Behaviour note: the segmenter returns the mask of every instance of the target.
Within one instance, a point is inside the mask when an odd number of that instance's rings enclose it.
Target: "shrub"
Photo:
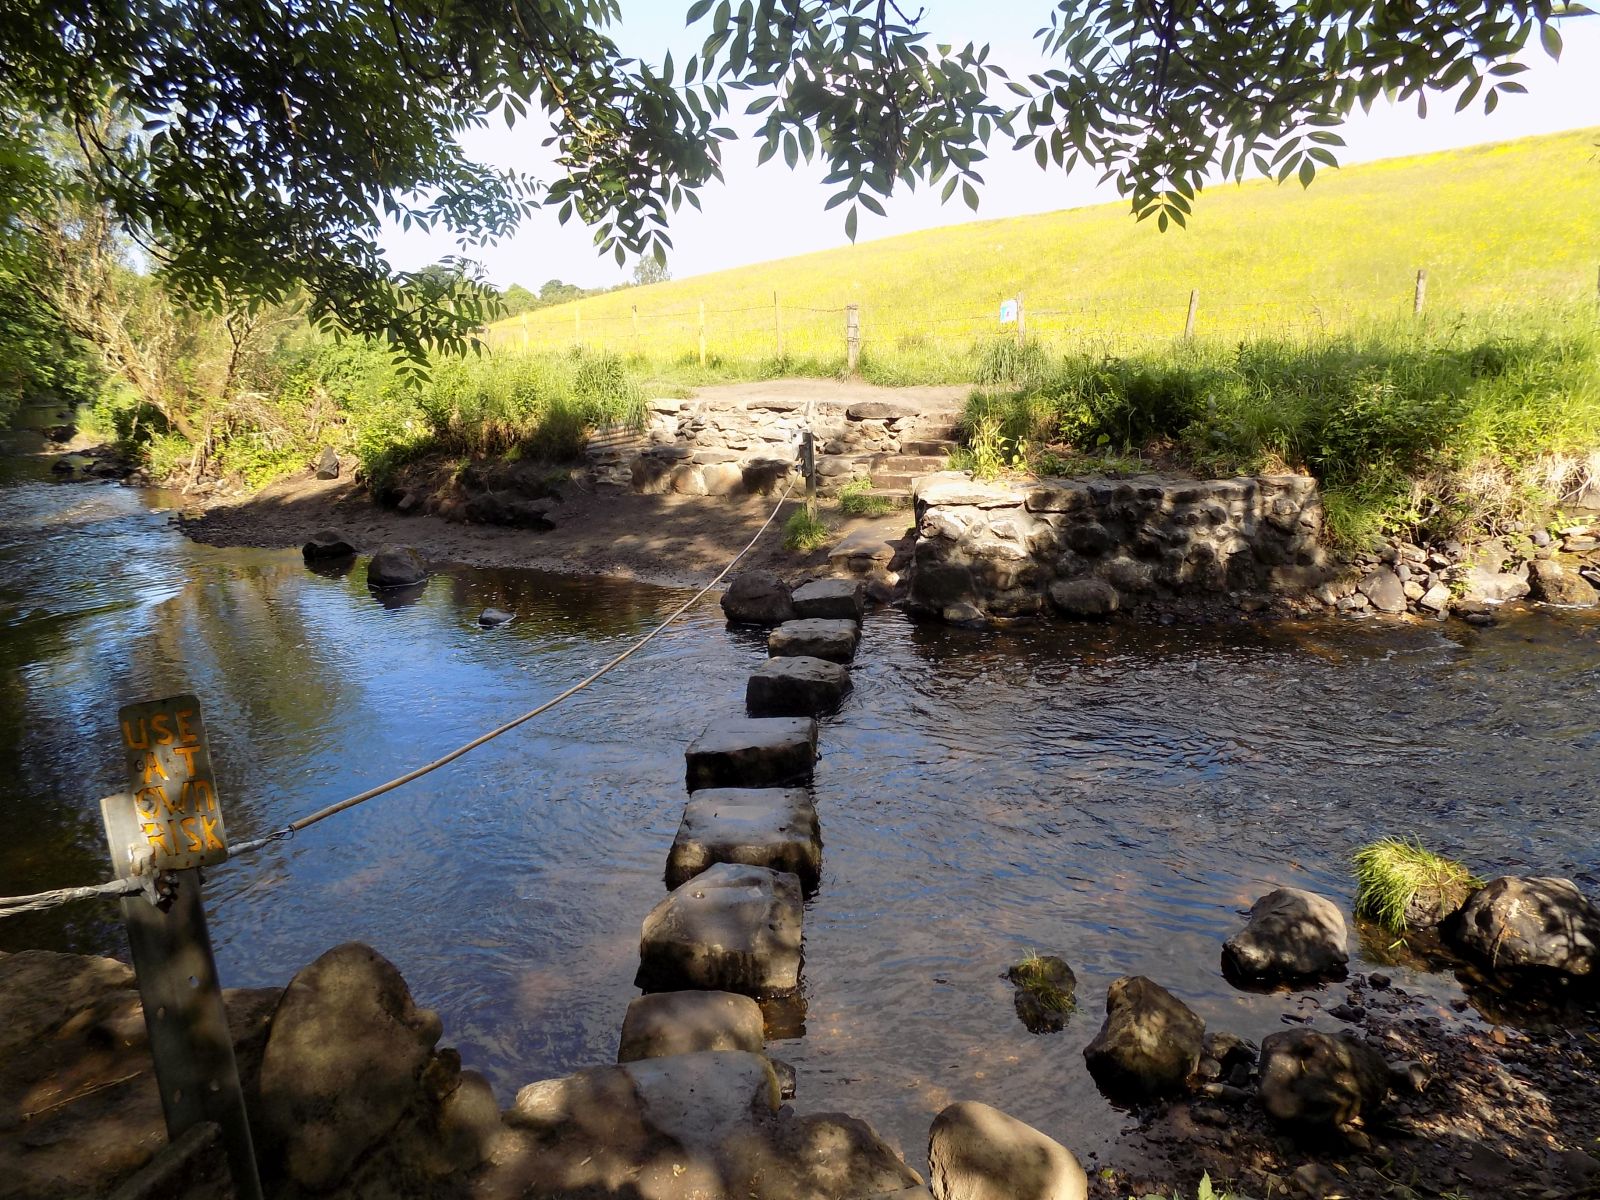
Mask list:
[[[1357,880],[1355,914],[1373,919],[1391,932],[1402,933],[1412,927],[1434,925],[1459,907],[1471,892],[1482,886],[1482,881],[1463,865],[1430,852],[1414,840],[1384,838],[1360,849],[1352,856]]]

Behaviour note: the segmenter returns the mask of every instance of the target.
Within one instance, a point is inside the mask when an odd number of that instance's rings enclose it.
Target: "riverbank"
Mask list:
[[[434,565],[457,563],[478,567],[509,567],[584,576],[604,576],[669,587],[697,587],[712,578],[756,535],[778,502],[772,497],[734,497],[709,501],[703,497],[586,492],[568,488],[542,512],[550,528],[540,531],[501,525],[463,523],[435,515],[405,515],[378,505],[361,486],[348,479],[320,480],[304,475],[280,481],[250,496],[220,500],[181,515],[180,526],[185,535],[204,544],[227,547],[298,547],[319,529],[336,529],[359,552],[368,553],[389,542],[414,546]],[[800,502],[786,501],[771,527],[741,563],[741,569],[802,570],[826,560],[825,552],[799,555],[783,549],[783,523]],[[863,520],[840,530],[871,523]]]

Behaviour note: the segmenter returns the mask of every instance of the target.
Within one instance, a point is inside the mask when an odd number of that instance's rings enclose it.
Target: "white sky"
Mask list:
[[[779,156],[756,168],[757,144],[743,140],[724,147],[725,183],[702,191],[703,213],[685,206],[669,227],[675,246],[667,265],[677,278],[843,245],[843,208],[822,211],[831,190],[822,186],[818,165],[790,171]],[[1358,113],[1341,132],[1349,144],[1340,161],[1354,163],[1600,124],[1600,17],[1564,21],[1565,50],[1558,65],[1536,50],[1527,57],[1531,70],[1519,77],[1530,94],[1504,96],[1496,112],[1485,117],[1480,104],[1458,116],[1451,102],[1433,103],[1426,121],[1416,117],[1414,104],[1395,109],[1376,104],[1370,116]],[[858,241],[967,221],[1048,211],[1119,199],[1113,189],[1097,187],[1094,173],[1081,168],[1071,176],[1036,167],[1031,152],[1015,154],[997,140],[982,171],[987,181],[976,216],[956,198],[941,207],[936,191],[900,195],[889,202],[885,219],[862,211]],[[590,231],[578,224],[562,227],[553,213],[537,212],[499,246],[467,252],[486,263],[490,280],[502,288],[518,282],[534,290],[553,277],[590,288],[623,282],[632,272],[597,254]],[[1046,20],[1051,0],[923,0],[924,24],[938,42],[988,39],[995,60],[1017,75],[1037,69],[1041,60],[1031,34]],[[696,50],[704,31],[686,32],[682,17],[689,0],[622,0],[623,21],[611,34],[625,53],[657,61],[667,48],[680,63]],[[550,159],[541,125],[530,120],[509,131],[501,125],[469,135],[465,146],[474,157],[548,178]],[[397,269],[415,269],[459,251],[451,237],[390,229],[383,238]],[[727,121],[742,131],[754,122]]]

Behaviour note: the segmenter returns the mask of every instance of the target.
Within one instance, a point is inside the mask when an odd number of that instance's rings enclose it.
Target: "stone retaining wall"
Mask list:
[[[914,609],[955,621],[1032,617],[1054,609],[1072,616],[1091,616],[1187,593],[1280,592],[1312,589],[1325,579],[1328,566],[1319,542],[1324,515],[1314,479],[1292,475],[1201,481],[1151,475],[1124,479],[1046,480],[1021,484],[987,484],[947,471],[924,478],[915,486],[916,542],[911,563],[909,602]]]
[[[815,436],[818,473],[825,492],[853,478],[865,478],[884,460],[934,447],[942,455],[960,407],[914,402],[808,399],[779,395],[655,400],[647,404],[648,423],[643,431],[605,430],[593,438],[586,452],[589,477],[597,485],[627,488],[645,494],[727,495],[766,494],[780,487],[797,464],[801,436],[808,424]]]

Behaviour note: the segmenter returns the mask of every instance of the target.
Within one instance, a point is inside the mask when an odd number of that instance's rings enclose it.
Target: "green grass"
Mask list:
[[[839,506],[844,515],[858,517],[880,517],[894,511],[897,506],[893,498],[873,494],[872,482],[867,479],[852,480],[841,487],[838,494]]]
[[[1075,1010],[1075,994],[1071,987],[1062,987],[1053,963],[1031,950],[1008,971],[1008,977],[1016,987],[1031,994],[1041,1007],[1052,1012],[1070,1014]]]
[[[795,510],[785,522],[783,545],[790,551],[808,554],[828,544],[832,536],[832,528],[807,505],[802,505]]]
[[[1594,206],[1596,128],[1325,171],[1309,189],[1263,181],[1214,187],[1200,196],[1188,230],[1160,233],[1152,222],[1135,223],[1122,202],[1003,220],[978,221],[584,299],[497,323],[490,334],[495,345],[541,351],[581,345],[638,357],[652,371],[700,382],[781,374],[835,374],[843,371],[845,304],[859,305],[862,377],[881,383],[975,382],[1028,384],[1042,357],[1069,352],[1120,355],[1180,338],[1191,289],[1199,289],[1197,340],[1228,343],[1265,334],[1288,340],[1318,339],[1409,314],[1416,270],[1428,269],[1428,312],[1483,314],[1509,303],[1523,310],[1592,299],[1600,213]],[[1022,295],[1029,341],[1018,348],[1014,328],[997,324],[1000,301]],[[708,365],[698,365],[702,304]]]
[[[1414,840],[1385,838],[1359,849],[1352,857],[1357,881],[1356,915],[1371,918],[1393,933],[1404,933],[1421,911],[1441,917],[1453,911],[1483,882],[1463,865],[1430,852]]]

